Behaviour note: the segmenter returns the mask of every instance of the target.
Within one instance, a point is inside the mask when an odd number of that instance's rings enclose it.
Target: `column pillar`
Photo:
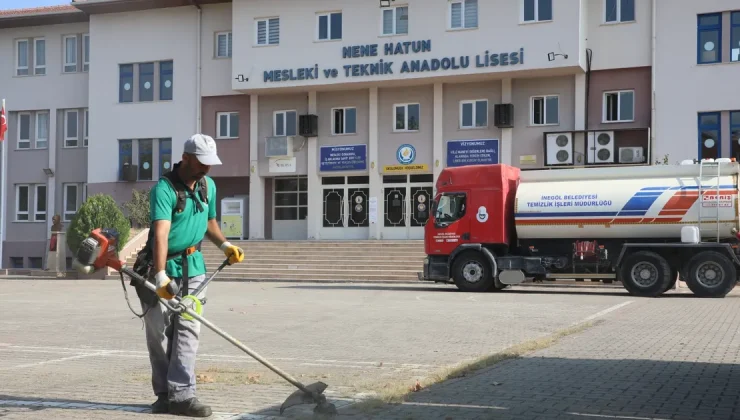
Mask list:
[[[434,83],[433,108],[433,113],[434,117],[433,124],[433,172],[435,186],[439,175],[446,164],[444,141],[443,124],[444,120],[443,85],[442,83]]]
[[[513,128],[501,128],[501,138],[499,141],[499,163],[517,166],[518,161],[516,162],[513,161]],[[506,78],[501,81],[502,94],[501,99],[501,103],[513,103],[512,92],[512,78]],[[523,112],[528,113],[527,108],[518,112]]]
[[[309,137],[307,140],[307,174],[308,192],[307,215],[307,239],[312,240],[316,240],[320,239],[320,228],[322,225],[321,220],[323,213],[323,197],[321,193],[321,180],[318,171],[318,137]],[[317,115],[317,91],[312,91],[308,93],[308,113]]]
[[[260,176],[259,165],[259,127],[258,123],[259,115],[259,106],[258,95],[250,95],[250,173],[249,180],[250,184],[249,203],[249,240],[260,240],[265,238],[265,183],[264,178]]]
[[[576,165],[581,165],[587,163],[584,157],[588,155],[593,151],[589,150],[587,139],[585,133],[581,130],[587,130],[585,123],[586,108],[588,105],[585,95],[586,87],[586,77],[585,73],[575,74],[574,99],[574,129],[576,132],[573,137],[575,155],[574,156]],[[597,116],[595,118],[601,118]]]
[[[49,110],[49,130],[47,134],[48,140],[48,166],[56,176],[57,135],[57,109],[53,108]],[[47,178],[47,219],[46,240],[51,239],[51,228],[53,224],[52,219],[56,212],[56,177],[52,176]],[[93,158],[89,152],[90,147],[88,145],[88,161]],[[58,213],[63,216],[63,207]],[[89,168],[87,182],[89,183]],[[88,162],[87,168],[91,167]]]
[[[380,167],[378,159],[378,147],[379,143],[378,134],[378,87],[371,87],[369,90],[369,100],[368,131],[369,135],[368,144],[369,176],[370,201],[375,200],[377,212],[375,220],[370,219],[369,234],[369,239],[381,239],[381,230],[383,219],[383,206],[382,187],[380,171]]]

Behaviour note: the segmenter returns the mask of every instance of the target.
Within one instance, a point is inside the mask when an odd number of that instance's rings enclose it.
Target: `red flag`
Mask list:
[[[5,134],[7,130],[7,119],[5,107],[5,102],[3,99],[2,104],[2,109],[0,112],[0,141],[3,141],[5,138]]]

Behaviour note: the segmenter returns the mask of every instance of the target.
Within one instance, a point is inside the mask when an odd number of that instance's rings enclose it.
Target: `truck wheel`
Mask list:
[[[735,286],[737,279],[737,271],[733,263],[723,254],[713,251],[706,251],[698,254],[691,258],[687,264],[687,277],[685,280],[687,285],[696,296],[703,297],[725,297]]]
[[[461,291],[468,292],[485,292],[491,289],[494,284],[494,280],[491,274],[490,264],[484,255],[476,251],[468,251],[457,257],[453,265],[453,278],[456,285]]]
[[[673,273],[668,263],[663,257],[656,253],[647,251],[639,251],[626,257],[619,268],[619,279],[625,288],[631,295],[643,297],[655,297],[665,292],[668,286],[672,280],[671,277]]]

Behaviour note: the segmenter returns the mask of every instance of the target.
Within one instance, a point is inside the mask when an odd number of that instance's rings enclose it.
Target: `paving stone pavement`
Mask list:
[[[550,419],[711,420],[740,419],[740,298],[737,289],[725,299],[699,299],[684,295],[675,295],[658,299],[635,299],[634,303],[604,316],[599,325],[563,339],[556,344],[518,359],[508,360],[471,376],[452,380],[410,395],[409,402],[369,414],[348,406],[339,418],[404,420],[419,419],[525,419],[529,420]]]
[[[217,283],[212,288],[205,315],[305,383],[321,380],[330,384],[327,395],[346,417],[368,417],[353,411],[350,400],[373,383],[412,382],[461,360],[496,352],[523,341],[539,338],[583,320],[599,318],[607,322],[524,359],[505,362],[489,371],[414,394],[411,403],[385,410],[370,417],[382,419],[559,418],[569,412],[581,413],[562,418],[577,418],[614,409],[643,414],[642,406],[632,409],[647,391],[667,391],[664,379],[679,380],[684,368],[652,369],[652,357],[677,363],[684,360],[670,343],[687,334],[682,349],[703,357],[709,348],[715,364],[737,356],[738,340],[731,328],[738,302],[737,296],[712,301],[691,298],[635,299],[619,288],[593,288],[586,290],[528,287],[503,293],[467,294],[445,286],[342,285]],[[149,368],[139,321],[133,318],[122,298],[120,282],[48,281],[3,281],[0,290],[6,316],[0,319],[0,419],[119,419],[144,418],[153,399],[148,382]],[[216,377],[215,383],[198,384],[198,395],[215,409],[215,419],[242,420],[305,417],[313,406],[300,406],[277,418],[279,405],[294,389],[209,330],[203,335],[198,363],[199,373]],[[635,352],[649,367],[619,360]],[[714,380],[726,383],[731,372],[717,368]],[[718,389],[697,380],[691,386],[702,386],[702,397]],[[714,317],[722,320],[719,331],[704,325]],[[639,375],[644,371],[654,372],[650,383]],[[630,383],[643,378],[640,389]],[[258,374],[258,384],[247,383]],[[696,343],[692,334],[702,334]]]

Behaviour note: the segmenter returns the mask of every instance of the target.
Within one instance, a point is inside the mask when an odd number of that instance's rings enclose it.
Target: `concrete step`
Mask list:
[[[221,272],[213,281],[224,280],[243,280],[247,281],[264,280],[290,280],[313,281],[325,281],[329,280],[336,281],[411,281],[419,282],[415,273],[413,276],[407,275],[377,274],[350,274],[344,273],[310,274],[303,272],[288,273],[290,272],[260,272],[244,274],[240,273]]]
[[[417,282],[417,272],[421,271],[424,257],[423,241],[268,241],[230,241],[245,251],[245,262],[232,266],[228,266],[217,276],[216,280],[245,281],[308,281],[333,282]],[[208,270],[207,276],[211,275],[224,260],[224,253],[211,243],[206,241],[201,248]],[[135,254],[127,259],[128,265],[133,265],[135,259]]]

